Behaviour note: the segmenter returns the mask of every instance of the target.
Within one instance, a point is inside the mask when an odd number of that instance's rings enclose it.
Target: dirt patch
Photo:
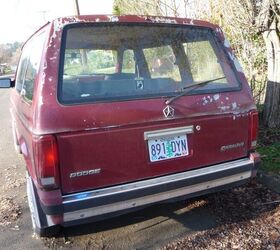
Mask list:
[[[19,166],[13,165],[13,166],[5,168],[4,168],[2,172],[4,176],[4,183],[3,188],[2,186],[4,192],[7,191],[8,191],[21,186],[25,183],[26,180],[24,175],[18,171]]]
[[[208,200],[209,207],[219,218],[219,226],[215,228],[201,232],[188,236],[165,247],[163,249],[280,249],[280,213],[279,196],[259,184],[254,185],[232,189],[230,192],[224,192],[210,196]]]
[[[6,226],[12,224],[12,222],[15,222],[20,216],[22,212],[20,206],[15,203],[14,202],[12,198],[1,198],[0,203],[0,226]]]

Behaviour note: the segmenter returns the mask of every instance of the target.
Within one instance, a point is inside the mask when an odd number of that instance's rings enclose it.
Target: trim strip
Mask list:
[[[248,171],[241,173],[227,177],[222,178],[190,186],[164,192],[158,194],[141,197],[134,199],[96,207],[92,208],[84,209],[71,212],[64,213],[64,222],[67,222],[100,215],[137,207],[143,206],[149,204],[155,203],[160,201],[182,196],[189,194],[194,193],[201,191],[232,183],[240,181],[251,177],[251,171]]]
[[[150,131],[144,132],[144,139],[147,140],[156,139],[160,137],[174,136],[177,135],[187,134],[191,134],[194,132],[193,125],[189,126],[182,127],[172,128],[160,130]]]
[[[69,204],[69,205],[81,201],[93,199],[115,195],[128,192],[129,191],[137,191],[137,190],[160,186],[165,184],[177,182],[183,180],[199,177],[206,176],[212,174],[217,174],[224,171],[234,170],[247,165],[254,166],[254,161],[248,158],[238,160],[211,166],[175,174],[159,177],[147,180],[140,181],[127,184],[119,185],[111,187],[94,190],[93,191],[83,192],[73,194],[65,195],[62,197],[64,205]]]

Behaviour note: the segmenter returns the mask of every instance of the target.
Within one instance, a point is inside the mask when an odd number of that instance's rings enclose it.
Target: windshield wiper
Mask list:
[[[191,91],[192,90],[200,86],[205,85],[211,82],[222,79],[227,78],[224,76],[222,77],[217,78],[204,81],[199,82],[194,84],[186,85],[186,86],[182,88],[182,92],[177,95],[166,100],[165,103],[167,105],[171,104],[173,101],[185,95]]]

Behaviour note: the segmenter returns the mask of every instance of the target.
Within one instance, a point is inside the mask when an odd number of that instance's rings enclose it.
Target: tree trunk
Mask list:
[[[280,127],[280,42],[279,31],[277,25],[277,21],[275,17],[268,30],[263,32],[263,37],[265,41],[267,50],[268,72],[268,79],[266,93],[265,101],[264,112],[263,116],[265,125],[271,128]]]

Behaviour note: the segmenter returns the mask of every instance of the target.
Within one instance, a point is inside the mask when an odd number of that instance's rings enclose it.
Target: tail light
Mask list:
[[[249,141],[248,145],[250,150],[254,150],[256,148],[257,144],[258,126],[258,113],[255,111],[250,113],[249,122]]]
[[[35,138],[34,143],[34,152],[35,166],[38,183],[41,188],[50,189],[54,189],[59,187],[59,180],[58,161],[58,157],[57,146],[56,141],[54,136],[48,135],[47,136],[43,136]]]

